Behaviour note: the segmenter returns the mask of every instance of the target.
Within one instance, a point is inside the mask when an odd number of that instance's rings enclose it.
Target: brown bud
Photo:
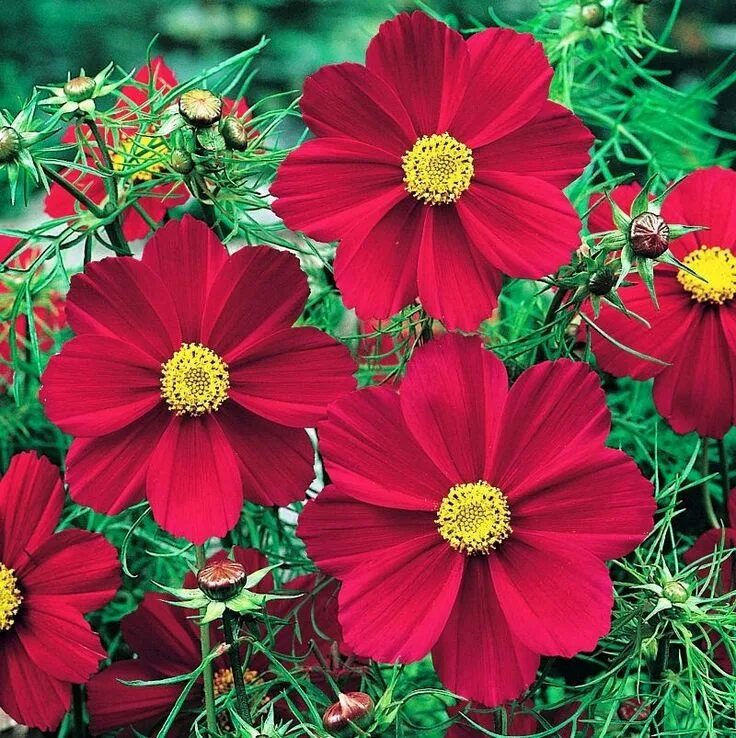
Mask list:
[[[246,583],[247,575],[245,569],[240,563],[227,559],[221,559],[202,568],[197,575],[197,582],[200,589],[209,599],[221,602],[232,598],[242,591]]]
[[[643,721],[647,719],[651,713],[651,707],[638,698],[632,697],[623,701],[620,705],[617,712],[619,719],[626,721]]]
[[[248,129],[239,119],[233,116],[228,116],[221,121],[220,131],[229,149],[240,151],[245,150],[248,144]]]
[[[615,273],[608,267],[604,266],[589,276],[588,281],[588,289],[592,294],[601,296],[608,294],[615,283],[616,277]]]
[[[633,251],[637,256],[654,259],[665,253],[668,249],[670,238],[669,224],[659,215],[651,212],[645,212],[635,217],[630,224],[629,237]]]
[[[582,22],[587,26],[591,28],[598,28],[605,22],[605,9],[598,3],[589,3],[581,7],[580,13]]]
[[[374,704],[370,696],[362,692],[350,692],[338,694],[338,701],[328,708],[323,715],[323,725],[326,730],[335,735],[344,736],[352,734],[350,723],[362,728],[370,724],[373,716]]]
[[[222,111],[222,99],[208,90],[194,89],[183,93],[179,101],[179,109],[183,117],[193,126],[203,128],[214,124],[220,119]]]
[[[17,156],[21,148],[21,140],[20,136],[14,128],[8,126],[0,127],[0,164],[8,163],[14,160]]]
[[[188,174],[193,170],[195,165],[192,156],[185,149],[176,149],[171,153],[170,160],[170,165],[173,170],[181,174]]]
[[[87,76],[79,76],[71,79],[65,84],[63,89],[65,94],[68,99],[74,102],[81,102],[90,98],[94,93],[96,84],[94,80]]]

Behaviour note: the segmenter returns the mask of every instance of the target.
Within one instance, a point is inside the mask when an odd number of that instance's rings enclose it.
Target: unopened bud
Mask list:
[[[171,153],[170,160],[170,165],[173,170],[181,174],[188,174],[193,170],[195,165],[192,156],[185,149],[176,149]]]
[[[239,563],[226,558],[202,567],[197,576],[197,582],[200,589],[209,599],[220,602],[224,602],[238,595],[244,588],[247,577],[246,569]]]
[[[580,13],[582,21],[585,25],[591,28],[598,28],[605,22],[605,11],[601,4],[597,3],[590,3],[581,7]]]
[[[220,131],[229,149],[240,151],[245,150],[248,144],[248,129],[237,117],[229,116],[222,120]]]
[[[623,701],[620,705],[617,712],[619,718],[628,722],[633,721],[644,721],[651,715],[651,707],[638,698],[632,697]]]
[[[179,101],[179,110],[187,122],[196,127],[204,128],[214,124],[220,119],[222,111],[222,101],[218,96],[208,90],[194,89],[183,93]]]
[[[95,80],[87,76],[79,76],[71,79],[63,86],[64,93],[68,99],[74,102],[81,102],[88,99],[93,95],[96,85]]]
[[[683,583],[673,580],[668,582],[663,586],[662,593],[667,600],[674,604],[684,604],[688,600],[690,595],[687,587]]]
[[[0,164],[8,163],[14,160],[20,151],[21,147],[21,140],[20,136],[14,128],[6,126],[0,128]]]
[[[614,285],[616,280],[616,276],[612,269],[604,266],[589,276],[588,281],[588,289],[592,294],[602,296],[608,294]]]
[[[370,696],[362,692],[351,692],[338,694],[338,701],[326,710],[323,716],[323,725],[326,730],[334,735],[343,736],[351,734],[351,722],[361,728],[370,724],[374,710],[374,704]]]
[[[645,212],[635,217],[630,224],[629,236],[632,249],[637,256],[654,259],[665,253],[668,249],[670,238],[669,224],[659,215],[651,212]]]

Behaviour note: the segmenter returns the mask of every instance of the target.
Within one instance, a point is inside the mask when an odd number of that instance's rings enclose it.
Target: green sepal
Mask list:
[[[654,267],[654,262],[650,259],[643,258],[645,259],[639,259],[637,263],[637,270],[643,282],[646,286],[654,304],[659,310],[659,306],[654,285],[654,275],[653,271]]]

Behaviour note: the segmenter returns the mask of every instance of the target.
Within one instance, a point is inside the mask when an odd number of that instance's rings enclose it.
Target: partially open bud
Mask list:
[[[632,697],[623,701],[620,705],[617,712],[619,719],[626,721],[643,721],[647,719],[651,713],[651,707],[638,698]]]
[[[582,22],[587,26],[591,28],[596,28],[601,26],[605,20],[605,11],[602,5],[598,3],[589,3],[581,7],[580,13]]]
[[[240,151],[245,150],[248,144],[248,129],[237,117],[229,116],[222,120],[220,131],[229,149]]]
[[[21,147],[21,140],[20,136],[15,129],[9,126],[0,127],[0,164],[5,164],[14,160],[20,151]]]
[[[683,604],[688,601],[690,594],[687,587],[683,583],[673,580],[663,585],[662,592],[663,596],[669,600],[672,604]]]
[[[616,279],[615,273],[608,267],[605,266],[600,269],[589,276],[588,283],[588,289],[592,294],[602,296],[608,294],[615,283]]]
[[[170,165],[173,170],[181,174],[189,174],[194,168],[194,161],[191,155],[185,149],[176,149],[171,153],[170,160]]]
[[[81,102],[90,98],[94,93],[96,86],[95,80],[87,76],[79,76],[71,79],[64,85],[63,89],[64,93],[68,99],[74,102]]]
[[[194,89],[184,93],[179,100],[179,110],[187,122],[196,127],[204,128],[214,124],[220,119],[222,112],[222,101],[218,96],[208,90]]]
[[[374,710],[374,704],[370,696],[362,692],[350,692],[338,694],[338,701],[326,710],[323,716],[323,725],[326,730],[334,735],[343,736],[352,734],[350,723],[362,728],[370,724]]]
[[[651,212],[645,212],[635,217],[630,224],[629,236],[632,249],[637,256],[654,259],[665,253],[668,249],[670,238],[669,224],[659,215]]]
[[[224,602],[238,595],[244,588],[247,578],[247,574],[244,567],[240,563],[227,559],[221,559],[202,568],[197,575],[197,581],[199,588],[209,599],[219,602]]]

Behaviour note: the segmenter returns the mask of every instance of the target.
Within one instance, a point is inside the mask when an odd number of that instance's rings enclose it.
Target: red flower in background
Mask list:
[[[96,671],[105,654],[98,637],[83,616],[105,605],[114,595],[120,583],[117,551],[100,535],[73,528],[54,534],[62,512],[64,492],[58,469],[46,459],[30,452],[14,456],[7,471],[0,481],[0,708],[20,723],[45,730],[54,730],[71,704],[71,685],[85,683]]]
[[[262,505],[285,505],[302,498],[313,477],[313,446],[304,430],[324,417],[327,404],[355,387],[355,366],[346,347],[312,327],[292,328],[308,296],[307,280],[293,255],[266,247],[246,247],[231,256],[205,224],[187,216],[164,226],[148,241],[141,258],[110,258],[88,265],[83,275],[74,275],[67,299],[67,320],[77,335],[52,358],[44,374],[41,394],[49,419],[75,438],[67,459],[67,479],[74,501],[112,515],[147,497],[157,522],[166,530],[196,543],[225,534],[238,521],[244,497]]]
[[[317,138],[301,145],[281,166],[271,192],[277,199],[273,207],[288,227],[324,241],[340,240],[335,262],[335,278],[345,301],[362,319],[387,318],[418,297],[427,312],[451,328],[475,330],[495,307],[503,276],[537,278],[557,270],[579,245],[580,220],[562,191],[588,164],[592,135],[568,109],[547,100],[552,71],[541,47],[531,36],[506,29],[489,29],[464,40],[461,34],[417,11],[385,22],[368,47],[365,66],[347,63],[324,67],[306,80],[301,105],[304,121]]]
[[[298,529],[313,562],[340,580],[339,617],[346,643],[356,654],[385,662],[412,662],[431,652],[440,680],[452,691],[491,707],[518,696],[533,680],[542,654],[569,656],[593,648],[610,626],[613,587],[604,560],[628,554],[651,530],[654,503],[651,485],[623,452],[604,447],[611,421],[597,377],[587,366],[567,361],[545,362],[524,372],[509,391],[504,365],[477,340],[448,334],[417,349],[398,392],[383,386],[360,390],[332,404],[319,430],[325,466],[333,483],[305,506]]]
[[[44,353],[50,352],[55,343],[54,334],[63,328],[66,324],[64,309],[64,299],[57,291],[52,290],[34,305],[33,312],[39,350]],[[5,392],[13,380],[11,334],[11,321],[3,318],[0,322],[0,395]],[[5,274],[0,281],[0,316],[9,313],[16,295],[13,282],[15,276]],[[27,269],[40,252],[38,248],[30,248],[25,250],[11,261],[9,266],[19,269]],[[19,243],[17,239],[0,235],[0,263],[4,263]],[[15,321],[16,339],[24,346],[28,340],[27,323],[24,315]]]
[[[645,286],[636,276],[629,279],[635,284],[619,291],[628,309],[647,320],[651,328],[604,304],[597,324],[607,333],[626,346],[665,362],[667,366],[641,359],[619,348],[596,333],[592,333],[592,346],[600,366],[611,374],[645,380],[654,377],[653,396],[657,410],[679,434],[695,431],[702,436],[722,438],[736,420],[736,294],[736,172],[713,166],[690,174],[666,197],[661,213],[667,222],[706,226],[707,230],[693,233],[671,242],[671,250],[678,259],[702,276],[702,280],[667,264],[656,265],[654,282],[660,309],[655,307]],[[596,232],[614,229],[609,205],[605,202],[591,213],[590,230]],[[612,198],[625,209],[630,205],[640,188],[636,185],[614,189]]]

